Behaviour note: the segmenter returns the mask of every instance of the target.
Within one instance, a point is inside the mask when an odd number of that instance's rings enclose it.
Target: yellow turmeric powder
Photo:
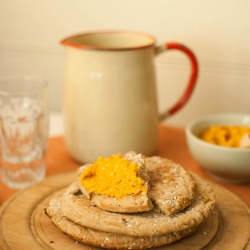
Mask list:
[[[250,134],[250,127],[231,125],[228,126],[224,125],[215,125],[211,126],[203,132],[200,138],[205,141],[216,145],[228,147],[232,147],[239,148],[240,146],[240,142],[243,137],[246,133]]]
[[[93,164],[86,168],[81,177],[80,182],[89,193],[95,193],[101,195],[107,195],[113,197],[120,198],[129,195],[136,195],[142,192],[146,192],[147,188],[143,179],[138,176],[140,170],[140,166],[128,160],[123,158],[119,155],[114,155],[107,158],[103,158],[101,157],[95,162]]]

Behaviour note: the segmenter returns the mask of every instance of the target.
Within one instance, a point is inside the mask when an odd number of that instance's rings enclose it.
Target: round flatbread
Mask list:
[[[196,175],[192,174],[193,179],[197,185],[197,189],[196,196],[192,204],[187,207],[183,210],[173,215],[168,215],[162,212],[156,207],[152,210],[148,212],[135,213],[131,214],[115,213],[105,211],[97,207],[83,195],[78,186],[77,182],[71,185],[62,196],[61,203],[61,211],[63,216],[80,225],[97,230],[111,233],[138,236],[152,236],[165,235],[173,232],[177,232],[192,228],[200,224],[211,212],[215,203],[215,193],[209,184]],[[161,171],[165,171],[163,167]]]
[[[79,187],[84,195],[94,204],[100,208],[107,211],[122,213],[130,213],[150,211],[153,207],[152,203],[149,197],[148,192],[144,192],[136,195],[128,195],[124,197],[119,198],[119,199],[115,197],[111,197],[107,195],[102,195],[94,193],[89,193],[81,183],[81,176],[85,169],[89,167],[92,164],[86,164],[78,169],[78,181]],[[123,158],[128,160],[136,164],[140,167],[139,177],[144,180],[144,184],[149,191],[148,182],[148,175],[145,166],[145,157],[141,154],[137,154],[132,151],[122,155]]]
[[[170,244],[179,240],[191,234],[195,231],[197,227],[195,227],[178,232],[175,232],[164,235],[159,236],[145,237],[126,235],[109,233],[85,227],[75,223],[61,214],[61,201],[63,193],[62,191],[59,191],[50,202],[50,206],[47,210],[47,214],[51,219],[54,225],[60,229],[63,232],[72,238],[80,242],[90,245],[104,248],[115,249],[144,249],[156,247],[159,247]]]
[[[145,160],[145,166],[148,172],[149,178],[149,187],[150,185],[149,197],[152,201],[156,203],[161,212],[165,213],[169,215],[174,214],[182,210],[192,203],[196,195],[197,186],[193,178],[189,172],[179,165],[167,159],[156,156],[151,157],[147,157]]]
[[[80,183],[80,176],[90,164],[82,166],[78,171],[79,187],[84,195],[94,204],[100,208],[107,211],[125,213],[145,212],[151,210],[153,207],[152,202],[154,202],[163,213],[170,215],[182,210],[186,207],[191,204],[195,197],[196,193],[196,185],[190,173],[178,164],[166,159],[156,156],[143,158],[143,155],[132,152],[128,152],[122,156],[141,166],[141,176],[145,181],[146,185],[149,186],[147,193],[136,195],[129,195],[119,199],[105,195],[100,195],[94,193],[90,195],[84,187]]]

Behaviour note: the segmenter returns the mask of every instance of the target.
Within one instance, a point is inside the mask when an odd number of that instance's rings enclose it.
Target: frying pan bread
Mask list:
[[[104,195],[95,193],[89,193],[86,189],[81,183],[81,177],[83,173],[91,164],[85,165],[79,168],[78,173],[78,180],[79,188],[86,197],[91,200],[92,203],[102,209],[113,212],[132,213],[137,212],[150,211],[153,207],[152,203],[148,195],[149,190],[148,183],[148,176],[147,172],[145,168],[145,157],[141,154],[137,154],[131,151],[126,153],[121,157],[128,160],[131,162],[136,164],[140,166],[140,170],[137,176],[143,179],[145,185],[147,189],[147,192],[142,192],[136,195],[129,195],[120,198],[112,197],[108,195]]]
[[[57,228],[77,241],[94,246],[112,249],[143,249],[163,246],[179,240],[194,232],[197,227],[211,214],[215,204],[216,196],[210,184],[196,175],[187,171],[179,165],[167,159],[155,156],[145,158],[145,172],[148,179],[149,191],[147,195],[152,202],[152,209],[148,211],[137,211],[132,213],[126,212],[111,212],[102,205],[98,205],[97,201],[93,202],[93,194],[89,195],[84,194],[85,190],[81,188],[78,178],[69,186],[63,190],[58,191],[51,200],[47,208],[47,213]]]
[[[63,192],[58,192],[53,198],[50,203],[50,207],[47,211],[48,216],[50,217],[54,225],[60,229],[63,232],[78,242],[82,242],[86,244],[99,247],[113,249],[142,249],[155,247],[159,247],[170,244],[183,238],[193,233],[197,228],[197,226],[192,228],[186,229],[182,231],[170,233],[165,235],[147,237],[139,236],[133,236],[129,235],[119,234],[110,233],[85,227],[74,222],[69,219],[62,214],[61,209],[61,201]]]

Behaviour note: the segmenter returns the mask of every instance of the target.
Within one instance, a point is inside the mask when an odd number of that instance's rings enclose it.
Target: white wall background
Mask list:
[[[194,94],[186,107],[177,114],[168,119],[167,123],[175,125],[184,126],[192,119],[208,113],[227,112],[238,112],[250,114],[250,0],[212,0],[208,1],[196,0],[187,1],[183,0],[75,0],[0,0],[0,75],[40,74],[49,80],[51,92],[50,100],[52,109],[61,111],[64,70],[64,49],[58,44],[61,39],[73,34],[91,30],[112,29],[121,29],[141,31],[153,34],[157,39],[158,43],[169,41],[180,41],[192,49],[199,60],[200,70],[198,82]],[[156,60],[158,82],[159,112],[170,106],[181,94],[188,76],[189,68],[189,62],[184,56],[177,52],[170,52],[159,56]]]

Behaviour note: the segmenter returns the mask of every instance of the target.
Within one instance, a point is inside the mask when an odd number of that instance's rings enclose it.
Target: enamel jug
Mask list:
[[[103,31],[99,32],[91,32],[69,37],[60,42],[65,46],[66,54],[65,82],[63,108],[64,118],[65,140],[67,151],[79,162],[93,162],[100,157],[104,157],[133,150],[148,156],[157,153],[158,126],[159,122],[180,110],[187,102],[195,86],[198,72],[198,66],[196,58],[192,51],[182,44],[176,43],[169,43],[157,45],[154,37],[148,34],[126,31]],[[155,56],[168,50],[178,50],[184,53],[190,59],[191,67],[191,73],[185,90],[179,101],[162,114],[158,114],[157,103],[156,86],[154,60]]]

